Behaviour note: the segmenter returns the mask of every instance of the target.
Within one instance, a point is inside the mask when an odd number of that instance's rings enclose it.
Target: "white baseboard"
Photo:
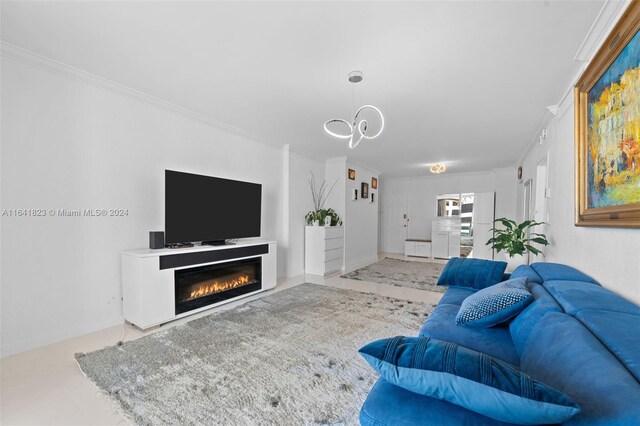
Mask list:
[[[80,326],[56,331],[56,332],[11,342],[2,342],[2,345],[0,357],[4,358],[13,355],[30,350],[39,348],[94,332],[122,324],[124,321],[124,316],[119,316],[89,323],[85,323]]]
[[[375,256],[364,260],[358,261],[349,265],[345,265],[344,272],[342,273],[348,273],[378,261],[378,257],[377,255]]]

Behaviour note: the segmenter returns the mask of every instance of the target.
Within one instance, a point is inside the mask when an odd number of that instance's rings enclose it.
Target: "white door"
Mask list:
[[[393,195],[385,196],[382,202],[382,214],[381,212],[383,226],[382,237],[382,251],[389,253],[404,253],[405,241],[407,237],[408,209],[407,199],[406,195],[400,194]]]

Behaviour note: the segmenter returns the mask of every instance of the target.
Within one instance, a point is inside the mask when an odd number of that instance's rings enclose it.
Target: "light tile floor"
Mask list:
[[[145,332],[127,324],[110,328],[5,358],[0,361],[0,425],[127,425],[131,422],[124,417],[119,408],[105,396],[83,375],[73,357],[76,352],[88,352],[116,344],[124,335],[124,341],[130,341],[166,328],[180,324],[211,313],[209,310]],[[337,273],[328,277],[312,276],[301,276],[280,281],[275,289],[270,291],[219,307],[217,311],[231,309],[248,301],[307,282],[364,292],[371,292],[386,296],[419,302],[437,303],[442,295],[438,293],[342,278]],[[389,257],[404,259],[402,255],[385,255]],[[417,261],[425,261],[424,259],[410,258]]]

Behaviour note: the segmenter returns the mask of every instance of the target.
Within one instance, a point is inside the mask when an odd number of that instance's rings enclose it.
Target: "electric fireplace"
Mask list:
[[[262,257],[250,258],[252,259],[239,260],[212,265],[179,270],[175,270],[175,311],[176,315],[236,297],[262,289],[261,277],[262,273]]]

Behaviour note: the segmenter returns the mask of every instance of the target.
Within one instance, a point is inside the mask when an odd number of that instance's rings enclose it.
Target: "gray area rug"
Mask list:
[[[213,314],[124,344],[75,356],[83,371],[99,388],[117,401],[132,420],[141,425],[265,425],[358,424],[358,411],[378,376],[356,352],[359,348],[370,341],[398,335],[415,335],[432,310],[432,305],[406,301],[312,284],[304,284],[254,300],[228,311]]]
[[[447,287],[436,286],[440,274],[445,267],[445,263],[413,261],[407,261],[399,259],[389,258],[385,258],[375,263],[340,276],[344,278],[372,282],[437,292],[444,292]]]

